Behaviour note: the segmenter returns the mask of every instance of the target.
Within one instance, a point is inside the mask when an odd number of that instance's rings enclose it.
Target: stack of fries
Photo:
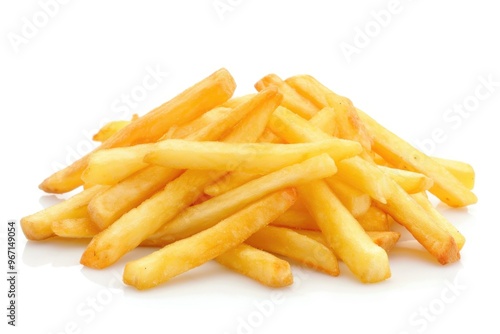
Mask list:
[[[233,270],[269,286],[280,287],[292,284],[291,260],[333,276],[339,275],[338,260],[342,261],[362,283],[372,283],[385,280],[391,276],[388,254],[401,235],[391,229],[395,223],[402,225],[441,265],[457,261],[465,241],[463,235],[433,207],[427,196],[428,191],[451,207],[463,207],[478,201],[471,191],[474,185],[474,172],[470,164],[427,156],[382,126],[347,99],[334,93],[311,76],[299,75],[283,80],[271,73],[255,84],[258,93],[232,98],[236,85],[228,70],[221,69],[142,117],[107,124],[93,139],[103,143],[94,151],[44,180],[39,188],[50,193],[66,193],[82,186],[83,190],[70,198],[21,220],[22,229],[29,240],[40,240],[52,237],[73,238],[89,238],[89,243],[81,258],[81,265],[98,269],[108,267],[138,246],[154,247],[149,255],[125,264],[123,282],[139,289],[151,288],[210,260],[214,260]]]

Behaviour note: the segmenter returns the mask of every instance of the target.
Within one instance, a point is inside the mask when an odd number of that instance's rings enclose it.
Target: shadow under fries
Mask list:
[[[32,267],[36,267],[48,264],[50,264],[55,267],[60,267],[79,266],[79,260],[89,241],[89,239],[68,239],[57,237],[53,237],[46,240],[36,241],[27,241],[22,255],[22,259],[25,264]]]

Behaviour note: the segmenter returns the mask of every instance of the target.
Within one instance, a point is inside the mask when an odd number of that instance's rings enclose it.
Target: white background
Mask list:
[[[237,95],[252,92],[254,82],[272,71],[284,78],[299,73],[311,74],[413,144],[423,143],[435,131],[442,133],[431,154],[467,161],[474,166],[478,177],[475,190],[480,202],[466,209],[452,210],[440,203],[438,207],[468,238],[459,263],[442,267],[420,249],[404,243],[390,254],[392,278],[380,284],[362,285],[344,268],[337,279],[294,266],[296,285],[275,291],[210,263],[150,291],[139,292],[122,284],[120,278],[125,262],[149,252],[143,249],[130,254],[108,270],[94,271],[78,265],[86,243],[61,241],[27,242],[18,229],[18,328],[6,326],[7,280],[1,279],[2,333],[57,333],[162,332],[179,333],[362,333],[415,333],[474,332],[486,328],[492,333],[499,331],[497,302],[500,296],[496,274],[499,235],[497,159],[499,136],[500,79],[498,34],[500,22],[494,1],[400,1],[395,12],[380,25],[373,15],[392,6],[389,1],[305,1],[221,0],[231,9],[219,15],[212,0],[184,1],[70,1],[57,7],[46,22],[39,2],[31,0],[0,4],[0,92],[2,163],[1,171],[1,260],[6,275],[6,222],[33,213],[58,200],[55,196],[43,194],[36,186],[59,165],[89,147],[88,138],[104,121],[143,114],[222,66],[228,68],[238,84]],[[148,68],[168,73],[135,107],[119,112],[113,111],[123,94],[131,94],[148,74]],[[447,109],[472,102],[468,115],[448,114]],[[18,45],[12,42],[28,32],[27,20],[41,26]],[[361,47],[347,60],[340,47],[347,44],[357,45]],[[368,40],[358,32],[370,28]],[[488,91],[481,80],[493,81]],[[478,88],[483,98],[474,98]]]

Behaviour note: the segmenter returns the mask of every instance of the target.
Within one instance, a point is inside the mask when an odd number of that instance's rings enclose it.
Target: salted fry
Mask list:
[[[156,141],[173,125],[185,123],[197,117],[208,110],[228,100],[233,94],[235,87],[234,79],[226,69],[220,69],[208,77],[184,91],[172,99],[131,123],[113,135],[94,151],[107,148],[127,146]],[[91,153],[86,155],[69,166],[51,175],[40,184],[40,189],[50,193],[64,193],[72,190],[83,184],[81,176],[89,161]]]
[[[215,260],[228,268],[251,278],[267,286],[274,287],[284,287],[293,284],[293,277],[289,263],[267,252],[254,248],[244,243],[218,256]]]
[[[127,263],[124,270],[123,278],[125,283],[142,290],[161,284],[178,275],[213,259],[240,244],[257,231],[268,224],[294,203],[297,194],[292,190],[288,189],[274,193],[260,200],[209,228],[197,234],[169,245],[140,259]]]
[[[333,276],[339,276],[339,269],[337,259],[331,250],[326,246],[304,235],[300,234],[293,230],[287,228],[271,226],[266,226],[255,233],[246,240],[246,243],[256,248],[290,258],[316,270],[321,271]]]

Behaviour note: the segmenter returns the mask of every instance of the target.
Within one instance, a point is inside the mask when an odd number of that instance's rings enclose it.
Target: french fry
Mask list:
[[[373,232],[380,231],[389,231],[391,226],[392,221],[389,218],[386,212],[385,212],[376,206],[372,204],[369,209],[363,214],[357,217],[356,218],[365,231],[370,232],[375,231]]]
[[[292,205],[296,198],[295,191],[288,189],[270,195],[260,200],[218,223],[214,226],[190,237],[169,245],[140,259],[127,263],[124,270],[123,277],[124,282],[139,289],[147,289],[161,284],[178,275],[213,259],[231,249],[239,245],[255,232],[265,226]]]
[[[284,81],[302,95],[322,108],[327,107],[333,107],[337,116],[336,125],[338,129],[338,134],[340,138],[350,139],[358,141],[367,151],[370,151],[372,143],[372,138],[357,114],[356,110],[350,100],[342,96],[336,94],[313,77],[308,75],[298,75],[289,78]]]
[[[89,203],[89,212],[93,221],[102,229],[108,226],[125,213],[132,209],[161,189],[170,181],[180,175],[180,171],[160,166],[149,166],[112,187]],[[227,131],[232,130],[224,140],[238,142],[253,141],[264,129],[270,114],[282,98],[275,89],[267,89],[234,109],[231,116],[218,123],[217,131],[208,133],[204,132],[197,140],[214,140]]]
[[[255,88],[259,91],[269,87],[277,87],[284,97],[282,104],[285,107],[306,119],[310,119],[320,108],[312,103],[308,100],[299,94],[291,87],[284,81],[275,74],[269,74],[260,80],[255,84]]]
[[[332,190],[342,203],[351,213],[355,217],[360,216],[367,212],[370,207],[371,203],[371,197],[364,193],[344,182],[338,178],[331,177],[325,179],[325,180]]]
[[[83,182],[98,184],[113,185],[142,169],[150,165],[142,160],[155,146],[151,143],[116,148],[106,149],[95,152],[91,155],[87,166],[82,175]],[[160,138],[160,140],[165,140],[169,138],[184,138],[187,140],[209,140],[215,138],[219,138],[229,125],[234,125],[242,117],[242,113],[237,110],[233,111],[232,109],[217,107],[190,122],[181,126],[172,127],[169,132]]]
[[[313,218],[306,209],[297,208],[293,206],[285,212],[276,219],[270,225],[274,226],[291,228],[295,229],[314,230],[319,230],[319,226],[315,223]]]
[[[336,176],[352,186],[381,202],[385,202],[385,193],[389,191],[390,187],[385,180],[383,173],[375,164],[364,160],[359,157],[354,157],[337,162],[339,169]],[[325,140],[331,137],[314,126],[299,116],[293,113],[286,108],[278,107],[271,117],[269,124],[270,129],[289,143],[312,142]]]
[[[407,193],[412,194],[419,193],[430,189],[433,184],[433,180],[423,174],[400,169],[383,166],[378,167],[383,171],[389,176],[404,189]]]
[[[373,242],[382,248],[388,253],[396,244],[400,237],[400,233],[392,231],[367,231],[368,236],[373,240]],[[315,240],[319,242],[328,247],[329,247],[328,243],[322,233],[318,231],[306,230],[296,230],[296,232],[306,236]]]
[[[319,154],[326,153],[336,161],[351,157],[361,152],[361,147],[358,143],[335,138],[311,143],[285,144],[253,143],[198,142],[181,140],[167,140],[157,143],[144,158],[145,162],[177,169],[186,169],[232,171],[240,171],[250,173],[265,174],[293,164],[298,163]]]
[[[52,227],[53,233],[57,236],[67,238],[91,238],[95,235],[101,231],[87,216],[82,218],[73,218],[54,221],[52,223]]]
[[[158,192],[143,202],[137,207],[126,213],[106,229],[94,237],[81,257],[81,264],[94,268],[104,268],[114,263],[125,254],[136,247],[165,223],[169,221],[185,208],[190,205],[201,195],[206,186],[225,174],[224,172],[189,170],[171,182],[167,184],[163,190]],[[270,114],[279,104],[282,96],[274,89],[268,89],[254,97],[260,102],[254,104],[254,100],[250,100],[253,113],[238,123],[224,139],[226,141],[255,141],[263,132]]]
[[[293,277],[289,263],[269,253],[255,248],[244,243],[218,256],[215,260],[226,267],[253,279],[269,287],[284,287],[293,284]]]
[[[465,242],[465,237],[458,231],[456,227],[452,224],[440,213],[437,210],[432,204],[427,197],[425,193],[418,193],[412,195],[413,199],[424,208],[431,217],[434,223],[435,224],[441,227],[451,234],[455,241],[459,250],[461,250]]]
[[[365,113],[358,109],[358,113],[372,135],[374,139],[373,150],[381,156],[387,161],[397,168],[419,172],[431,178],[434,182],[430,192],[437,196],[440,200],[452,207],[460,207],[469,205],[477,202],[477,197],[442,165],[422,152],[416,149],[408,143],[393,133],[382,126],[372,118]]]
[[[444,167],[453,175],[467,188],[471,190],[474,188],[475,180],[475,173],[473,168],[470,164],[463,162],[459,161],[440,158],[436,157],[431,157],[436,161],[442,166]]]
[[[341,203],[328,186],[322,179],[297,186],[299,197],[304,203],[320,228],[328,243],[335,253],[348,267],[361,282],[368,283],[373,283],[385,280],[391,276],[387,254],[383,249],[376,245],[363,229],[352,215]]]
[[[235,87],[234,80],[227,70],[221,69],[194,85],[172,99],[131,123],[113,135],[94,151],[107,148],[126,146],[156,141],[173,125],[185,123],[197,117],[208,110],[228,100],[233,94]],[[81,174],[87,166],[91,152],[67,167],[53,174],[43,181],[39,186],[43,191],[51,193],[64,193],[72,190],[83,184]]]
[[[87,216],[87,206],[90,200],[99,193],[103,191],[108,187],[105,186],[94,186],[79,193],[59,203],[28,216],[22,218],[20,222],[23,232],[28,239],[33,240],[41,240],[46,239],[54,235],[52,228],[53,221],[75,218],[81,218]]]
[[[165,224],[154,234],[149,238],[154,239],[162,239],[168,242],[173,242],[190,236],[212,226],[222,219],[239,210],[250,203],[272,192],[295,185],[309,182],[313,180],[321,179],[334,174],[336,170],[334,161],[327,154],[323,154],[309,159],[301,163],[289,166],[269,174],[260,177],[241,186],[216,197],[214,197],[198,205],[186,209],[171,221]]]
[[[336,120],[337,116],[334,109],[330,107],[325,107],[319,111],[314,115],[313,115],[309,121],[312,125],[327,134],[334,137],[339,137],[338,132],[337,124]]]
[[[326,246],[304,235],[298,233],[293,230],[287,228],[271,226],[266,226],[255,233],[246,240],[246,243],[256,248],[287,257],[305,265],[306,266],[333,276],[339,276],[339,269],[337,259],[331,250]]]
[[[240,172],[231,172],[222,177],[215,182],[211,184],[204,189],[204,193],[212,197],[218,196],[243,184],[255,179],[259,177],[260,175],[252,173]]]
[[[458,261],[460,257],[459,249],[455,240],[451,234],[444,228],[435,223],[433,217],[395,182],[391,180],[393,190],[391,194],[388,198],[386,204],[378,203],[376,205],[386,212],[409,231],[422,246],[442,264],[452,263]]]
[[[120,130],[138,118],[138,114],[134,114],[132,117],[131,121],[112,121],[105,124],[92,138],[92,140],[100,142],[103,142],[112,136],[112,135]]]

